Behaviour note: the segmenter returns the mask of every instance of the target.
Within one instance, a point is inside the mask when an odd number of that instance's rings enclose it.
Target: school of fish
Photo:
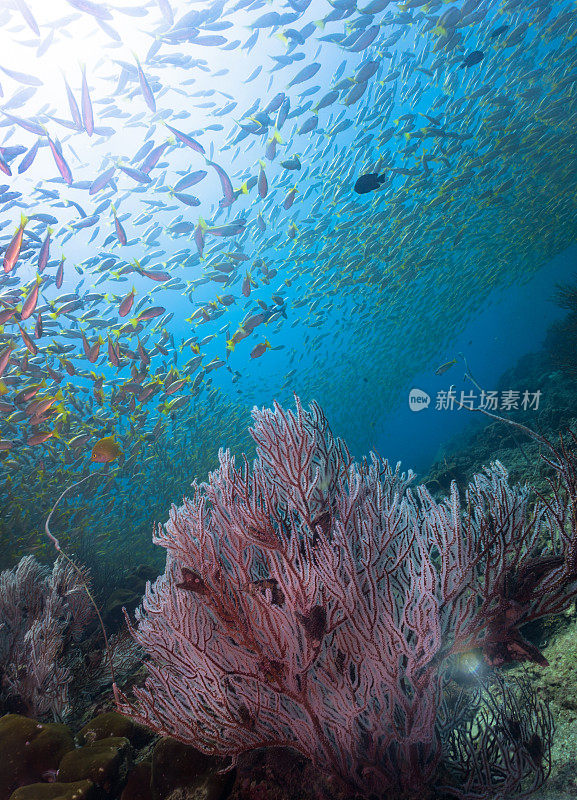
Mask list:
[[[375,427],[416,372],[442,360],[450,341],[495,289],[526,281],[543,263],[574,241],[576,225],[577,12],[573,0],[240,0],[56,1],[11,0],[0,9],[0,116],[0,537],[18,547],[39,548],[42,517],[64,486],[96,469],[108,473],[92,490],[91,529],[106,537],[144,530],[213,465],[218,446],[250,451],[246,430],[253,403],[315,398],[354,452],[364,453],[374,441]],[[52,76],[68,46],[86,35],[86,62]],[[125,42],[134,34],[138,53]]]

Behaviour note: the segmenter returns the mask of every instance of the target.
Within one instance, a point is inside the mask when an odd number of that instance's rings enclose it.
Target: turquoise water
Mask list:
[[[571,272],[572,252],[539,283],[518,289],[571,243],[574,209],[572,146],[574,23],[571,3],[461,3],[315,3],[274,8],[258,3],[163,5],[84,6],[63,2],[3,8],[4,173],[2,218],[4,254],[2,353],[9,358],[2,384],[4,495],[9,512],[27,516],[73,477],[93,469],[92,446],[114,434],[119,450],[109,468],[135,480],[144,494],[154,495],[152,473],[165,471],[150,447],[150,436],[171,453],[174,425],[191,432],[196,418],[216,406],[239,437],[254,403],[291,402],[292,392],[320,403],[357,456],[373,447],[424,469],[458,422],[434,420],[435,437],[399,414],[411,385],[425,384],[436,368],[463,351],[473,371],[491,380],[538,337],[533,315],[545,319],[556,279]],[[210,458],[189,470],[203,476],[219,445],[235,445],[220,423],[194,433],[195,444]],[[356,179],[372,171],[385,176],[379,189],[359,196],[354,190]],[[49,227],[53,228],[46,267],[40,276],[37,267]],[[32,400],[45,399],[48,406],[38,417],[24,399],[40,385]],[[18,257],[13,263],[20,213],[28,216]],[[462,379],[462,367],[454,367],[442,379]],[[174,192],[191,173],[198,182]],[[479,64],[465,60],[473,52],[484,53]],[[517,316],[514,342],[510,334],[511,317]]]

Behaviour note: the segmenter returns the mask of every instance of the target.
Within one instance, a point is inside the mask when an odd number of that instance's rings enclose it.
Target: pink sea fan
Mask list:
[[[289,746],[302,752],[323,770],[340,776],[352,790],[381,795],[389,789],[409,797],[432,780],[441,755],[437,716],[442,700],[445,661],[452,654],[478,647],[503,660],[539,659],[518,633],[518,625],[552,610],[539,590],[550,588],[555,611],[573,597],[568,555],[575,550],[575,533],[559,532],[567,476],[560,467],[553,501],[530,508],[527,490],[509,488],[505,469],[497,461],[468,488],[464,511],[455,485],[448,500],[438,504],[424,488],[410,489],[413,478],[375,455],[356,464],[344,444],[332,436],[325,418],[315,403],[305,412],[297,399],[295,413],[281,409],[253,411],[257,457],[251,467],[245,457],[239,468],[229,451],[219,451],[219,466],[180,508],[172,507],[168,523],[156,529],[154,541],[167,549],[166,572],[147,588],[133,634],[149,656],[146,686],[135,689],[136,703],[117,691],[118,708],[160,733],[175,737],[209,753],[235,757],[245,751],[264,746]],[[534,554],[543,537],[549,538],[553,561],[544,563]]]
[[[0,694],[9,701],[15,702],[31,715],[41,717],[49,713],[60,720],[69,711],[69,685],[72,679],[72,674],[66,662],[66,654],[72,638],[77,638],[92,616],[92,610],[84,589],[80,584],[73,568],[61,558],[56,559],[52,570],[40,564],[32,555],[22,558],[15,568],[0,573],[0,671],[1,679]]]

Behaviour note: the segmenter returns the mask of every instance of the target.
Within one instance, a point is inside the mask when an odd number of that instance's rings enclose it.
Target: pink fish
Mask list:
[[[140,61],[136,58],[139,80],[141,91],[147,105],[152,112],[156,112],[156,104],[154,95],[141,67]]]
[[[204,228],[199,219],[199,222],[195,228],[193,233],[195,243],[197,247],[198,253],[202,259],[205,239]]]
[[[55,283],[57,289],[61,288],[63,281],[63,274],[65,258],[63,254],[57,271]]]
[[[38,275],[36,282],[30,293],[24,302],[20,316],[22,320],[26,320],[34,313],[37,303],[39,290],[42,280]]]
[[[162,282],[166,281],[170,279],[170,274],[166,272],[162,271],[157,271],[141,269],[140,274],[153,280],[157,282]]]
[[[220,180],[223,193],[223,197],[218,204],[222,208],[229,207],[235,201],[234,191],[230,179],[224,169],[214,162],[208,161],[207,159],[207,164],[213,167],[217,173]]]
[[[251,352],[250,355],[251,358],[257,358],[263,355],[266,351],[266,350],[271,348],[271,344],[265,338],[265,341],[256,345]]]
[[[81,97],[82,117],[83,125],[89,137],[94,133],[94,118],[93,111],[88,84],[87,83],[85,65],[82,68],[82,82]]]
[[[0,354],[0,377],[2,376],[9,362],[11,353],[15,346],[11,341],[10,343]]]
[[[8,176],[12,176],[12,172],[3,154],[2,148],[0,148],[0,171],[1,171]]]
[[[48,263],[51,237],[52,232],[53,232],[51,228],[48,228],[46,236],[43,242],[39,253],[38,264],[38,272],[42,273]]]
[[[116,235],[119,242],[123,246],[127,244],[127,238],[126,233],[121,223],[118,219],[114,205],[112,205],[112,210],[114,217],[114,222]]]
[[[130,311],[134,302],[135,292],[134,286],[130,293],[124,298],[120,304],[119,309],[119,315],[124,318]]]
[[[45,442],[54,435],[54,431],[45,431],[36,433],[29,437],[26,443],[29,446],[35,446],[41,444]]]
[[[297,190],[296,187],[288,192],[283,203],[283,208],[287,211],[293,204]]]
[[[20,331],[21,337],[25,345],[28,350],[32,355],[36,355],[38,351],[37,347],[28,334],[18,325]]]
[[[111,364],[116,367],[120,367],[120,355],[118,349],[118,345],[115,346],[108,337],[108,357]]]
[[[70,186],[73,182],[73,179],[71,171],[62,153],[60,145],[53,142],[51,138],[48,136],[49,145],[59,171],[66,184]]]
[[[15,315],[16,311],[14,308],[6,308],[0,312],[0,325],[3,325]]]
[[[3,265],[5,273],[8,273],[12,271],[18,260],[21,249],[24,229],[28,221],[28,219],[23,215],[21,215],[21,221],[19,227],[15,233],[4,254]]]
[[[163,307],[159,306],[157,307],[152,307],[143,311],[138,317],[138,321],[144,321],[152,319],[157,317],[165,313],[166,309]]]
[[[204,155],[206,151],[202,145],[194,139],[178,130],[165,123],[166,127],[172,132],[176,139],[180,141],[190,147],[197,152]]]
[[[64,79],[68,101],[72,118],[76,127],[80,132],[83,128],[83,124],[82,119],[76,100],[72,91],[66,79]]]
[[[264,199],[267,195],[268,191],[268,184],[265,172],[262,164],[261,164],[259,173],[258,182],[258,186],[259,196]]]

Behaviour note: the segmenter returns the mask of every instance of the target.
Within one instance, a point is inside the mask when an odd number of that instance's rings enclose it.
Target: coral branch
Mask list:
[[[156,529],[154,541],[167,550],[166,572],[148,587],[132,633],[149,656],[147,684],[135,690],[136,706],[118,692],[119,708],[154,729],[213,753],[233,757],[259,746],[290,745],[310,758],[319,768],[338,774],[354,791],[381,794],[388,789],[409,797],[433,779],[441,754],[438,716],[446,679],[445,664],[450,655],[480,647],[491,664],[528,659],[543,662],[542,654],[519,634],[519,625],[567,606],[577,592],[574,564],[577,538],[575,515],[575,469],[566,447],[552,453],[556,476],[550,498],[531,503],[528,488],[510,488],[505,468],[497,461],[472,480],[463,502],[454,484],[447,499],[438,503],[424,487],[411,489],[413,474],[403,474],[376,455],[356,465],[344,444],[334,438],[318,405],[305,412],[297,400],[295,413],[280,408],[253,411],[257,457],[251,468],[244,459],[240,468],[227,450],[219,452],[219,466],[180,508],[172,507],[168,523]]]

